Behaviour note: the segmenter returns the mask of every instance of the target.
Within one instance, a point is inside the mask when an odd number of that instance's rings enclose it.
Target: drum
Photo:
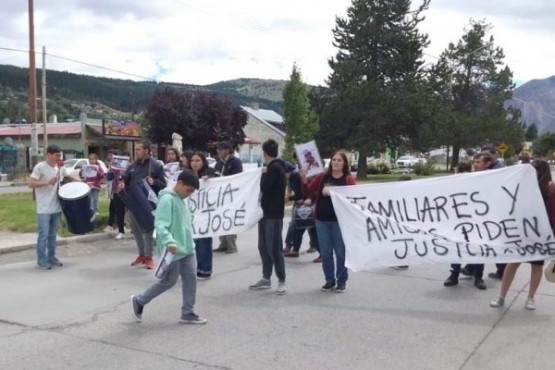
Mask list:
[[[144,233],[152,231],[154,228],[154,213],[156,209],[157,197],[145,179],[138,181],[133,181],[119,193],[120,197],[137,222],[139,226]]]
[[[294,205],[293,208],[293,220],[294,224],[297,229],[310,228],[315,226],[315,221],[314,206]]]
[[[70,182],[60,187],[58,191],[58,196],[60,200],[63,213],[64,214],[67,226],[69,232],[75,234],[84,234],[95,229],[96,225],[96,217],[95,213],[91,208],[91,202],[89,197],[90,187],[86,184],[82,182]]]

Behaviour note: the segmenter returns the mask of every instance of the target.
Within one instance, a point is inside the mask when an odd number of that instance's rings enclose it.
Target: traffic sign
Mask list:
[[[497,150],[503,155],[509,148],[509,146],[503,142],[502,142],[497,146]]]

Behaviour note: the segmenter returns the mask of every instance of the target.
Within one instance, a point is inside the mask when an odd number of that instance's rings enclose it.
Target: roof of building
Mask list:
[[[52,123],[46,125],[48,135],[64,135],[81,134],[81,122],[66,122],[64,123]],[[11,136],[30,136],[31,134],[32,124],[11,124],[7,125],[0,125],[0,136],[4,137]],[[42,135],[44,131],[42,123],[37,123],[36,126],[38,135]]]
[[[283,122],[283,118],[279,114],[274,111],[265,109],[254,109],[250,107],[242,106],[240,107],[251,115],[271,128],[279,133],[280,135],[285,136],[285,128]]]

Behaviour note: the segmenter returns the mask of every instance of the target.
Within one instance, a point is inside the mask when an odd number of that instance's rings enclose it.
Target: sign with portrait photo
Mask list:
[[[82,168],[82,177],[87,178],[93,178],[97,176],[98,172],[98,166],[96,165],[84,165]]]
[[[315,141],[311,141],[306,143],[300,144],[295,144],[295,150],[301,169],[306,170],[307,177],[311,177],[324,172],[324,168],[321,157],[317,148]]]
[[[127,156],[123,156],[113,155],[112,160],[110,166],[111,169],[118,170],[126,170],[129,164],[129,162],[130,158]]]

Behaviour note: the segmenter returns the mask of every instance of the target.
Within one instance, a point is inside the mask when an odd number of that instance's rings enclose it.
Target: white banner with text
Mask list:
[[[236,234],[249,229],[257,224],[262,217],[262,210],[259,203],[260,189],[261,169],[254,169],[236,175],[212,178],[205,180],[200,179],[200,188],[191,195],[187,201],[193,216],[193,230],[195,238],[209,237],[223,235]]]
[[[428,263],[504,263],[546,259],[555,254],[555,243],[537,181],[535,169],[531,165],[525,164],[502,169],[462,174],[423,180],[403,181],[391,183],[336,187],[331,190],[332,200],[346,248],[346,266],[354,271],[366,270],[371,268]]]

